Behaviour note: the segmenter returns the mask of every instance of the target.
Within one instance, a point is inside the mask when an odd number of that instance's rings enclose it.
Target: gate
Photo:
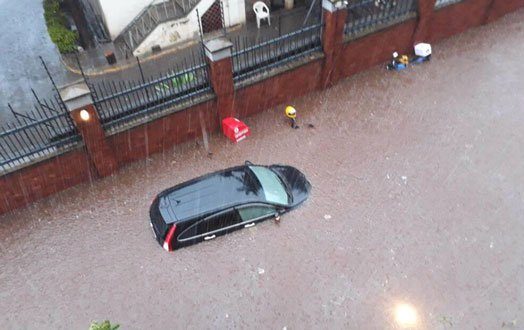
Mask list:
[[[202,19],[202,29],[204,34],[219,30],[224,28],[223,16],[221,0],[216,0],[210,8],[203,14]]]

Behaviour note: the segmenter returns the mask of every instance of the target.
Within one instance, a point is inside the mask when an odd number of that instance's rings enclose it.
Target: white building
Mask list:
[[[114,0],[89,0],[94,9],[99,13],[103,20],[110,37],[118,48],[131,52],[136,56],[140,56],[149,52],[156,46],[163,48],[169,47],[198,37],[199,30],[203,28],[204,32],[245,23],[246,17],[245,0]],[[223,10],[223,20],[221,12],[220,6]]]

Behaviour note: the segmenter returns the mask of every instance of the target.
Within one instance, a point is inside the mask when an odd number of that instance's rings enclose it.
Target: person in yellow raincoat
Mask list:
[[[297,117],[297,112],[295,108],[291,106],[287,106],[285,110],[286,117],[287,116],[290,120],[290,124],[292,128],[296,129],[300,128],[297,125],[296,119]]]

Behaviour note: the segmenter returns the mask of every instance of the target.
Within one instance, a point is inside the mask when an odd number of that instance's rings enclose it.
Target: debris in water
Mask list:
[[[452,327],[453,325],[452,318],[450,317],[445,316],[441,316],[438,320],[440,323],[447,327],[447,326]]]
[[[258,268],[258,274],[261,275],[265,273],[265,270],[261,268]]]
[[[517,325],[517,319],[514,320],[510,322],[503,322],[502,324],[502,328],[515,328]]]
[[[327,220],[331,219],[333,217],[331,215],[327,214],[325,216],[324,214],[324,219]]]

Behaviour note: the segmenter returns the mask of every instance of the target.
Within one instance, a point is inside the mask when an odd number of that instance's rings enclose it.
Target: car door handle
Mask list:
[[[217,235],[210,235],[212,236],[207,236],[203,239],[206,241],[211,240],[217,237],[215,236]]]
[[[252,222],[254,223],[247,224],[243,227],[245,228],[248,228],[252,227],[256,225],[256,223]]]

